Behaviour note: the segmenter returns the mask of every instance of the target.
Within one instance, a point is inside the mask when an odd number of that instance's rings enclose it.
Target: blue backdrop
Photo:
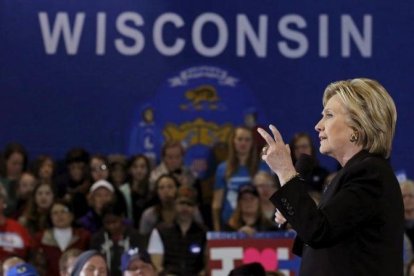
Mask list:
[[[363,76],[378,79],[389,91],[396,103],[399,115],[392,159],[395,170],[404,169],[414,178],[413,157],[413,82],[414,42],[413,1],[300,1],[189,1],[167,0],[135,1],[13,0],[0,0],[0,146],[12,141],[19,141],[28,148],[31,156],[46,152],[60,159],[68,149],[74,146],[83,146],[92,152],[111,153],[115,152],[128,153],[134,150],[140,109],[148,105],[154,107],[155,133],[164,131],[167,125],[183,130],[187,122],[193,128],[203,119],[203,127],[212,129],[216,132],[230,124],[241,124],[246,110],[256,109],[261,124],[276,123],[287,141],[296,131],[307,131],[316,134],[313,128],[320,116],[322,91],[327,84],[336,80]],[[333,170],[334,163],[323,157],[324,164]],[[195,68],[209,68],[194,74]],[[189,143],[209,145],[210,141]]]

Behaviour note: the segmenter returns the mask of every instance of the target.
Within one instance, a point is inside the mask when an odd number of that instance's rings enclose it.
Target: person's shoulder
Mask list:
[[[156,206],[151,206],[147,208],[143,211],[142,216],[143,219],[145,217],[146,218],[154,216],[156,212]]]
[[[227,166],[227,162],[225,161],[224,161],[220,163],[217,168],[217,172],[221,172],[225,171]]]
[[[89,231],[82,227],[73,227],[73,232],[75,236],[82,237],[91,237],[91,233]]]
[[[382,173],[386,173],[392,170],[391,166],[388,160],[381,156],[377,154],[373,154],[368,152],[363,152],[365,153],[362,153],[359,159],[354,162],[350,168],[351,169],[361,171]]]
[[[125,194],[129,193],[131,191],[129,183],[126,183],[122,184],[119,188],[120,191]]]
[[[14,219],[8,218],[7,218],[5,223],[8,229],[9,228],[23,228],[23,229],[25,228],[21,223]]]
[[[29,235],[29,233],[27,229],[22,224],[15,220],[10,218],[7,218],[6,220],[4,232],[19,232],[24,234],[25,235]]]
[[[207,226],[199,222],[195,221],[193,221],[192,226],[199,231],[207,232],[208,230]]]

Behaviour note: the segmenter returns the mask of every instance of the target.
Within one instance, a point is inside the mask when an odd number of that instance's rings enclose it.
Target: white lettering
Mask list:
[[[255,33],[246,15],[242,14],[237,16],[237,44],[236,42],[237,47],[236,52],[237,56],[246,56],[246,38],[248,39],[254,51],[258,57],[266,57],[267,49],[267,44],[268,22],[268,17],[264,15],[259,16],[259,34]]]
[[[359,32],[351,16],[349,15],[341,15],[341,29],[342,51],[342,57],[350,57],[351,53],[351,36],[354,41],[361,54],[361,56],[366,57],[372,57],[372,15],[364,15],[363,22],[363,35]]]
[[[197,52],[202,55],[208,57],[213,57],[218,55],[222,53],[227,45],[228,41],[228,28],[223,18],[217,14],[213,13],[204,13],[196,18],[192,30],[192,37],[193,45]],[[203,43],[202,38],[202,32],[203,28],[206,23],[212,23],[216,25],[218,32],[218,38],[216,43],[214,46],[208,47]]]
[[[308,42],[307,37],[303,34],[297,31],[288,28],[288,24],[295,24],[299,28],[305,28],[307,24],[305,20],[301,16],[292,14],[293,15],[289,15],[283,16],[279,22],[278,27],[280,34],[284,37],[296,42],[300,45],[297,48],[293,49],[289,47],[287,42],[283,41],[278,43],[278,47],[281,53],[285,56],[289,58],[299,58],[305,55],[308,49]]]
[[[103,55],[105,54],[106,44],[105,46],[106,36],[106,13],[103,12],[99,12],[97,18],[97,26],[96,45],[96,54],[99,55]]]
[[[183,49],[185,45],[185,40],[181,38],[176,39],[175,43],[171,46],[167,46],[164,41],[162,37],[163,32],[163,28],[166,23],[170,22],[174,24],[174,26],[178,28],[184,26],[184,21],[181,16],[174,13],[165,13],[157,18],[154,24],[153,33],[153,38],[154,44],[158,51],[164,55],[169,56],[173,56],[179,54]]]
[[[228,275],[230,271],[234,268],[234,260],[238,260],[243,259],[243,248],[237,247],[227,247],[225,248],[214,248],[210,249],[210,259],[213,260],[221,260],[222,264],[222,268],[220,269],[214,269],[211,271],[211,275],[214,276]]]
[[[74,28],[72,32],[69,21],[68,14],[64,12],[58,12],[54,21],[52,31],[49,23],[48,14],[45,12],[40,12],[38,16],[40,24],[43,41],[46,53],[52,55],[56,53],[61,34],[63,33],[63,38],[66,49],[66,51],[69,55],[73,55],[77,54],[80,38],[82,33],[85,16],[85,13],[77,13],[75,19]]]
[[[328,19],[328,15],[319,15],[319,56],[322,57],[328,57],[329,53],[329,48],[328,44],[329,40],[328,31],[329,26]]]
[[[117,18],[116,23],[116,27],[119,32],[126,37],[130,38],[135,42],[131,45],[128,45],[123,39],[119,38],[115,40],[115,47],[121,54],[126,55],[134,55],[138,54],[143,50],[145,43],[145,39],[142,33],[138,30],[127,25],[126,22],[131,21],[136,26],[144,26],[144,21],[141,15],[134,12],[124,12]]]

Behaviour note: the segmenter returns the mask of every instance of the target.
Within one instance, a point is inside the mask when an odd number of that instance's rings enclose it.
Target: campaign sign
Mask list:
[[[208,275],[215,276],[227,275],[233,269],[243,264],[258,262],[264,267],[266,271],[278,271],[283,273],[288,276],[299,275],[300,258],[294,255],[291,251],[293,244],[295,233],[291,231],[283,231],[279,232],[266,232],[258,233],[252,236],[248,236],[244,234],[235,232],[209,232],[207,236],[207,248],[209,256],[208,271]]]

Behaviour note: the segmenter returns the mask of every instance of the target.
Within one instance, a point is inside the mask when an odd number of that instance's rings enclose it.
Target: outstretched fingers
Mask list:
[[[275,141],[271,135],[263,129],[262,128],[258,128],[258,131],[259,133],[267,143],[270,146],[274,144],[275,142]]]
[[[275,141],[282,142],[280,143],[284,144],[283,139],[280,133],[275,126],[271,124],[269,127],[272,132],[273,136]]]

